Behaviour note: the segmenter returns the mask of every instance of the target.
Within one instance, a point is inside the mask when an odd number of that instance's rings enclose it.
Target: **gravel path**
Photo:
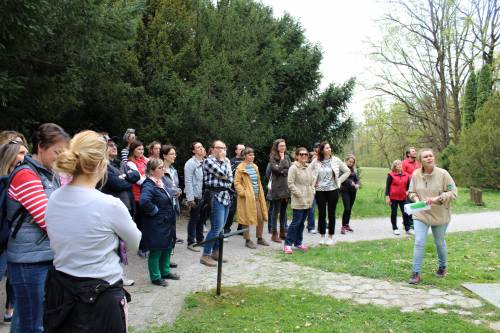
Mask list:
[[[480,301],[466,297],[459,291],[445,291],[434,289],[411,288],[405,283],[390,283],[386,281],[328,272],[284,262],[274,259],[274,254],[281,249],[280,244],[273,243],[271,247],[259,246],[257,250],[251,250],[245,247],[243,239],[239,236],[235,236],[225,243],[224,257],[230,261],[223,266],[223,286],[243,284],[250,285],[263,285],[279,288],[300,288],[322,295],[328,295],[340,299],[348,299],[360,304],[371,304],[400,307],[402,311],[415,311],[421,309],[433,308],[435,312],[444,313],[448,311],[438,307],[442,305],[457,305],[456,311],[467,316],[469,309],[481,306]],[[130,253],[129,265],[126,269],[127,276],[135,280],[136,284],[126,289],[132,294],[132,302],[129,306],[129,324],[136,329],[142,329],[151,326],[174,322],[177,315],[182,308],[186,296],[191,292],[215,288],[217,270],[199,264],[200,253],[189,252],[184,243],[176,246],[173,261],[179,264],[179,268],[174,270],[182,277],[179,281],[169,281],[169,286],[165,288],[152,285],[149,280],[147,270],[147,261]],[[411,236],[393,236],[389,218],[371,218],[373,219],[354,220],[350,223],[355,232],[342,236],[338,231],[341,226],[337,226],[337,240],[349,242]],[[467,231],[491,228],[500,228],[500,211],[474,214],[461,214],[453,216],[448,232]],[[313,245],[318,243],[319,235],[305,233],[305,244]],[[186,235],[186,221],[181,219],[178,223],[178,236],[185,239]],[[8,325],[0,325],[0,333],[8,332]],[[1,290],[4,298],[4,288],[2,283]],[[270,239],[266,232],[265,238]]]

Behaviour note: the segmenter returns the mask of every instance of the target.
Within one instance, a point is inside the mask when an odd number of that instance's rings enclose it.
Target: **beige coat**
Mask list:
[[[288,187],[291,193],[291,207],[294,209],[309,209],[312,205],[313,200],[315,191],[314,186],[314,178],[311,171],[307,166],[308,165],[303,165],[298,162],[294,162],[290,168],[288,172]]]
[[[244,225],[257,225],[258,223],[256,204],[260,204],[264,222],[268,220],[268,213],[265,196],[260,179],[258,167],[252,163],[252,165],[255,169],[258,177],[258,184],[259,190],[258,201],[257,203],[250,176],[245,169],[247,164],[244,160],[237,167],[234,180],[234,186],[238,196],[237,201],[237,205],[238,223]]]
[[[341,185],[350,175],[350,170],[345,163],[335,156],[331,156],[331,167],[335,176],[336,183],[339,190]],[[311,171],[314,178],[314,184],[316,185],[319,170],[321,166],[321,162],[315,159],[310,163],[309,168]]]
[[[416,194],[421,201],[438,196],[440,203],[432,205],[430,210],[418,212],[413,215],[413,219],[419,220],[430,226],[443,225],[449,223],[451,215],[451,208],[450,204],[452,200],[456,199],[458,194],[457,188],[449,173],[445,170],[435,166],[431,174],[424,174],[422,168],[415,170],[412,176],[409,188],[409,198],[413,201]]]

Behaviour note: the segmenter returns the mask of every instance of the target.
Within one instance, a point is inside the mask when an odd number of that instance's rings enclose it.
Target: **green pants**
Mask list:
[[[150,251],[148,261],[148,267],[151,281],[159,280],[163,276],[167,275],[170,271],[170,260],[172,249],[164,250]]]

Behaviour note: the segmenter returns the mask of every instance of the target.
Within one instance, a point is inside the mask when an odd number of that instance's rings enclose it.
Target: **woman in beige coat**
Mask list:
[[[244,234],[245,244],[247,248],[255,249],[257,245],[250,239],[249,226],[256,226],[256,230],[257,244],[265,246],[270,246],[262,237],[263,233],[263,223],[268,220],[268,215],[265,196],[262,186],[257,165],[253,163],[255,157],[253,148],[247,147],[242,152],[244,159],[236,169],[234,182],[234,186],[238,196],[237,203],[238,223],[248,227]]]
[[[432,208],[413,214],[415,239],[414,243],[413,272],[409,282],[411,284],[418,284],[420,281],[420,273],[423,261],[426,240],[429,227],[431,227],[438,256],[438,269],[435,276],[443,278],[446,274],[447,254],[446,243],[444,238],[451,215],[450,202],[457,198],[457,188],[452,178],[446,170],[436,167],[434,161],[434,155],[432,149],[424,148],[418,152],[418,159],[422,167],[414,171],[409,187],[409,199],[414,202],[423,201]]]
[[[288,174],[288,185],[291,195],[291,206],[293,210],[293,218],[288,230],[283,250],[287,254],[292,254],[292,245],[298,250],[305,251],[309,248],[302,243],[303,237],[304,225],[314,198],[314,178],[310,169],[308,169],[307,164],[309,158],[309,154],[306,148],[300,147],[295,150],[295,161],[290,168]]]

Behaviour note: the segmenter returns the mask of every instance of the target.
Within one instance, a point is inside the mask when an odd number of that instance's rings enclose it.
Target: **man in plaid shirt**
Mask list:
[[[219,235],[223,228],[227,219],[229,212],[231,200],[230,190],[233,180],[233,176],[230,162],[226,155],[227,147],[221,140],[215,140],[212,145],[212,152],[204,162],[203,169],[203,178],[204,188],[212,193],[210,205],[211,205],[211,230],[206,234],[206,239],[214,238]],[[212,267],[217,265],[219,241],[205,244],[200,263]]]

